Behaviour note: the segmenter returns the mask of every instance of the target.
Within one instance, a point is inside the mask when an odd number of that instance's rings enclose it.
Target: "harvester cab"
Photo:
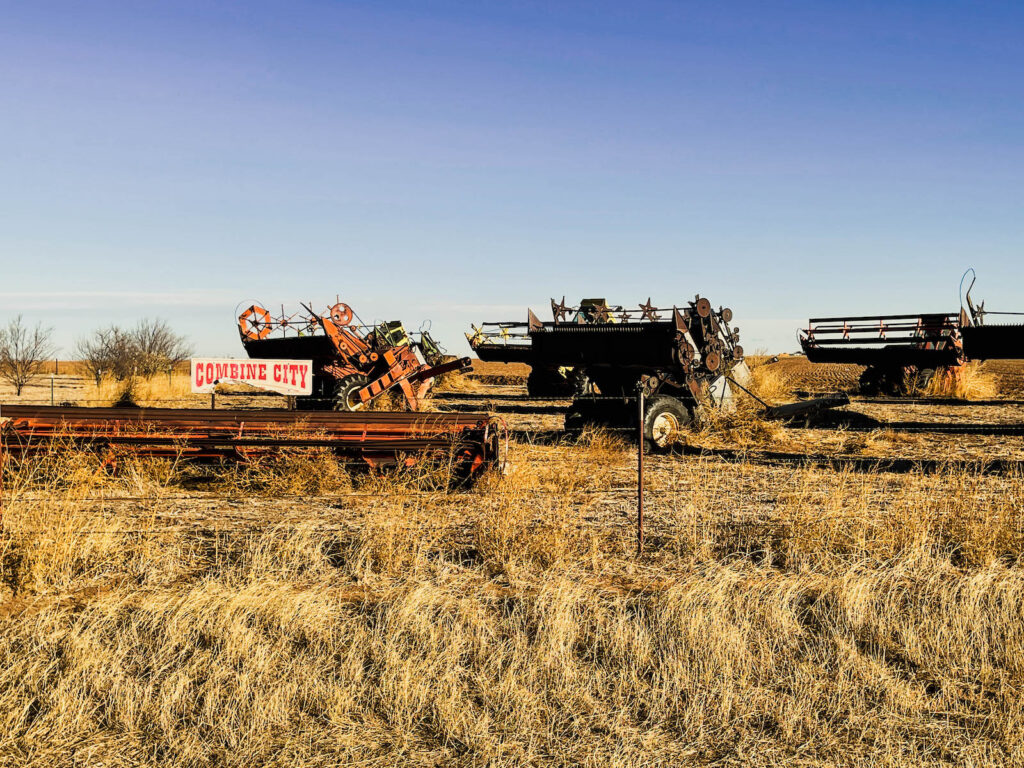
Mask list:
[[[615,313],[623,311],[621,306],[610,307],[605,298],[592,298],[590,299],[582,299],[578,308],[573,312],[571,321],[578,323],[614,323],[619,321]],[[564,296],[562,302],[564,306]]]
[[[444,373],[469,367],[469,357],[442,362],[435,352],[441,350],[429,335],[421,333],[418,341],[412,341],[401,322],[395,321],[367,325],[362,323],[349,306],[339,301],[321,313],[303,303],[301,312],[286,314],[283,306],[278,317],[265,308],[254,304],[239,315],[238,326],[243,346],[250,358],[269,359],[311,359],[313,363],[313,390],[311,396],[299,398],[298,405],[306,409],[352,411],[360,410],[387,391],[400,391],[409,410],[417,410],[435,378]]]

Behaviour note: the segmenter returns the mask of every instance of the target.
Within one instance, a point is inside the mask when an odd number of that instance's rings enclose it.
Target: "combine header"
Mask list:
[[[400,465],[410,466],[426,456],[451,460],[454,475],[468,476],[497,461],[499,447],[498,434],[486,414],[414,413],[338,413],[259,410],[229,410],[4,406],[0,434],[4,450],[16,456],[49,450],[54,444],[67,444],[98,451],[111,466],[123,455],[166,457],[202,461],[244,461],[295,448],[327,448],[335,454],[375,466]]]
[[[239,315],[238,327],[243,346],[251,359],[311,359],[313,363],[313,391],[311,396],[298,399],[303,408],[348,411],[359,410],[386,391],[397,389],[401,392],[410,410],[416,410],[428,391],[434,378],[446,372],[467,368],[470,364],[469,357],[443,362],[440,348],[425,330],[417,340],[411,339],[400,321],[367,325],[361,322],[348,305],[338,302],[322,313],[317,313],[308,305],[302,304],[303,313],[285,314],[283,307],[280,316],[274,317],[264,306],[252,305]]]
[[[984,311],[984,303],[975,308],[969,293],[974,283],[973,278],[966,294],[967,309],[961,308],[959,313],[947,313],[810,318],[806,329],[800,330],[800,345],[811,363],[840,363],[866,366],[860,378],[860,391],[864,394],[907,395],[916,388],[924,387],[938,371],[955,378],[967,360],[1024,359],[1024,325],[985,325],[984,320],[987,314],[1017,315],[1022,313]]]

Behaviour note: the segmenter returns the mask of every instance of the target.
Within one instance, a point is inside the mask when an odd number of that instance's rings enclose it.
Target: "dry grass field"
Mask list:
[[[115,477],[101,472],[92,457],[62,448],[32,464],[6,466],[4,515],[0,546],[0,765],[337,766],[1024,765],[1024,475],[1011,465],[996,471],[986,461],[1024,459],[1024,436],[910,432],[907,423],[1020,424],[1022,406],[853,403],[850,423],[879,427],[795,429],[765,423],[743,410],[689,435],[682,451],[647,457],[647,547],[635,557],[635,448],[609,432],[562,437],[556,408],[522,409],[520,378],[484,367],[477,373],[510,378],[454,380],[433,407],[493,407],[512,429],[505,468],[467,489],[440,492],[425,471],[378,477],[309,453],[217,472],[168,462],[127,461]],[[763,392],[811,386],[820,372],[786,361],[787,381],[762,381]],[[141,401],[203,402],[167,379],[138,394]],[[56,401],[113,397],[69,376]],[[1007,365],[998,375],[1001,398],[1022,398],[1020,370]],[[871,456],[931,461],[900,471],[857,462]],[[771,462],[769,452],[828,457],[836,464]],[[22,399],[49,402],[49,381]],[[822,371],[834,389],[842,376]]]

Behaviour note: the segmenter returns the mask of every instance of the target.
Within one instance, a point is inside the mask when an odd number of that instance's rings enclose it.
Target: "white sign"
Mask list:
[[[191,391],[195,393],[212,393],[216,385],[223,383],[239,383],[288,395],[308,395],[312,393],[312,360],[286,360],[264,359],[245,360],[216,358],[191,358]]]

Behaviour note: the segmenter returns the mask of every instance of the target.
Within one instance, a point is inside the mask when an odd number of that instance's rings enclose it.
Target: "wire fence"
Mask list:
[[[706,530],[710,528],[730,530],[769,530],[788,539],[801,538],[791,530],[795,522],[776,519],[710,519],[697,517],[672,523],[674,527],[664,529],[663,510],[659,509],[651,520],[645,520],[647,500],[655,501],[671,496],[678,498],[680,489],[645,489],[643,413],[645,394],[641,391],[636,396],[592,397],[588,401],[615,401],[627,406],[636,404],[637,425],[618,427],[618,431],[636,433],[638,440],[636,485],[604,489],[575,489],[575,493],[584,498],[636,496],[636,514],[630,525],[635,521],[637,554],[642,554],[647,536],[677,535],[682,531]],[[216,520],[205,520],[201,526],[197,523],[139,527],[85,528],[75,529],[74,534],[90,536],[105,535],[157,536],[189,532],[208,537],[226,535],[251,537],[270,530],[277,531],[290,527],[295,530],[314,530],[321,533],[352,532],[357,524],[321,524],[307,519],[302,521],[263,520],[225,526]],[[167,495],[156,494],[151,496],[119,497],[114,496],[80,500],[110,505],[128,502],[211,501],[223,504],[230,499],[223,496]],[[563,521],[554,522],[532,521],[524,526],[533,530],[563,530],[573,528],[607,532],[615,529],[603,523]],[[405,528],[398,524],[388,524],[388,529],[427,533],[458,530],[476,522],[454,522],[441,525],[411,524]],[[836,458],[810,455],[762,454],[761,459],[835,463]],[[382,497],[381,491],[360,491],[316,497],[321,502]],[[516,489],[503,495],[510,497],[565,496],[565,489]],[[435,490],[415,491],[389,489],[399,500],[414,495],[436,498],[448,495]],[[750,453],[726,450],[715,452],[719,458],[750,460]],[[1024,461],[1001,461],[998,465],[1004,471],[1011,466],[1017,472],[1024,466]],[[39,536],[51,532],[50,528],[30,529],[17,528],[19,533]],[[830,514],[827,521],[858,520],[863,522],[863,512],[846,518]],[[871,458],[872,466],[880,467],[885,459]],[[186,397],[149,402],[182,402]],[[366,463],[356,459],[340,462],[349,465]],[[825,541],[824,537],[809,537],[806,542]],[[252,501],[251,495],[234,499]],[[550,402],[555,398],[532,398]],[[899,462],[907,459],[895,458],[889,461]],[[215,398],[211,397],[211,407],[215,407]],[[494,498],[502,498],[501,493],[495,493]],[[834,533],[826,539],[834,541]],[[857,466],[854,459],[848,465]]]
[[[644,538],[677,538],[757,531],[809,543],[833,543],[844,537],[833,529],[828,535],[809,536],[807,529],[858,522],[858,528],[849,532],[848,537],[856,538],[864,527],[883,526],[897,518],[891,514],[865,515],[865,511],[848,512],[822,511],[821,501],[835,496],[836,490],[807,487],[797,478],[791,478],[791,490],[784,487],[780,491],[794,494],[790,501],[806,502],[816,510],[814,518],[764,517],[764,505],[746,515],[701,512],[698,506],[712,501],[693,497],[689,487],[649,488],[643,492],[647,502]],[[459,493],[398,489],[390,496],[377,491],[354,491],[311,496],[304,494],[276,494],[266,497],[243,494],[196,495],[192,494],[103,495],[56,499],[55,504],[70,501],[78,506],[87,505],[117,514],[123,504],[146,505],[138,513],[150,515],[152,506],[184,503],[213,506],[272,502],[276,505],[302,502],[307,508],[357,500],[373,500],[389,506],[405,506],[407,502],[442,502],[452,509],[465,510],[467,502],[478,500],[483,503],[525,499],[556,498],[580,505],[597,499],[632,500],[637,492],[635,484],[598,489],[532,488]],[[277,510],[263,509],[258,517],[237,519],[246,512],[238,510],[233,519],[202,516],[186,521],[176,520],[161,524],[76,528],[67,532],[76,536],[124,536],[147,537],[194,534],[198,538],[261,536],[270,532],[353,533],[365,527],[365,520],[357,519],[342,523],[325,518],[322,510],[301,520],[266,517]],[[507,525],[521,531],[582,531],[604,535],[628,536],[637,519],[626,506],[619,514],[619,526],[612,515],[597,519],[532,520],[511,522],[477,516],[437,523],[397,520],[372,522],[374,529],[427,535],[466,532],[481,525]],[[15,527],[7,529],[8,534],[43,536],[53,533],[53,527]],[[1010,528],[1024,535],[1024,508],[1019,508]],[[17,500],[30,503],[49,500],[47,496],[20,495]],[[352,510],[341,508],[338,515]]]

